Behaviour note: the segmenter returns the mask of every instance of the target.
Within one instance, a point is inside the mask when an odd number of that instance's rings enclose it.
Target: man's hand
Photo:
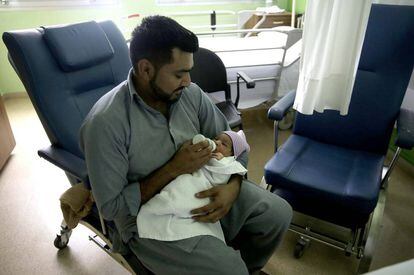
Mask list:
[[[180,148],[176,153],[172,159],[168,164],[171,172],[176,177],[183,174],[191,173],[199,169],[209,161],[212,156],[212,152],[209,146],[208,141],[203,141],[196,144],[192,144],[191,141],[186,141]]]
[[[210,198],[211,202],[203,207],[192,210],[190,214],[194,214],[193,219],[199,222],[208,222],[212,223],[216,222],[226,215],[230,210],[234,202],[237,198],[240,190],[241,176],[232,176],[228,184],[219,185],[207,190],[197,193],[196,196],[198,198]]]
[[[159,192],[165,186],[179,175],[187,173],[191,173],[202,167],[211,157],[211,150],[207,141],[205,141],[192,145],[191,141],[186,141],[180,148],[169,162],[140,181],[141,202],[142,204],[146,202]]]

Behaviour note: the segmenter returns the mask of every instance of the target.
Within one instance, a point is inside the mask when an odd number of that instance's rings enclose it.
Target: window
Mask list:
[[[0,8],[23,8],[27,7],[31,8],[40,7],[64,7],[83,6],[106,5],[112,5],[118,3],[118,0],[0,0]]]
[[[222,4],[237,3],[235,4],[244,3],[256,3],[265,2],[262,0],[156,0],[157,5],[201,5]]]

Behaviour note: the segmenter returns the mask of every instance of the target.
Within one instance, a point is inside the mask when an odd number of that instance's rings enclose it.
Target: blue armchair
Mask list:
[[[293,133],[281,147],[277,150],[277,124],[293,104],[295,92],[291,92],[269,109],[268,117],[275,121],[275,155],[266,163],[264,177],[271,191],[285,198],[292,206],[296,214],[291,226],[291,230],[301,235],[295,249],[295,257],[300,258],[311,239],[320,240],[345,251],[347,255],[353,254],[362,259],[359,265],[359,273],[368,272],[385,202],[385,193],[389,176],[402,148],[411,149],[414,145],[414,111],[400,108],[413,69],[414,57],[414,6],[373,5],[371,11],[357,73],[348,115],[343,117],[336,111],[329,110],[311,115],[297,114]],[[325,234],[315,225],[325,223],[338,229],[347,228],[351,233],[351,240],[339,240]],[[392,132],[396,121],[398,135],[396,143],[399,147],[389,167],[384,167],[384,162]]]
[[[23,83],[27,91],[51,143],[49,147],[39,150],[37,154],[64,170],[72,184],[81,183],[89,187],[87,168],[78,141],[79,128],[90,109],[100,97],[125,80],[131,66],[128,47],[124,38],[113,22],[107,21],[97,23],[93,21],[63,26],[41,27],[43,28],[7,32],[3,33],[3,40],[9,52],[9,60]],[[112,251],[111,234],[116,229],[112,223],[102,220],[95,206],[90,214],[80,222],[93,231],[97,235],[89,238],[115,259],[123,265],[132,273],[149,274],[132,252],[121,255]],[[54,243],[57,248],[61,249],[67,246],[71,232],[63,221],[61,230]],[[102,243],[97,236],[107,243]]]

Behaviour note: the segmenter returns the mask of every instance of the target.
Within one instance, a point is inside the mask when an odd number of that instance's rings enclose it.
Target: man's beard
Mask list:
[[[153,94],[156,98],[157,99],[168,103],[172,103],[176,102],[179,98],[179,97],[175,92],[182,90],[185,87],[180,87],[176,89],[170,94],[165,91],[161,88],[155,83],[156,75],[150,81],[150,86],[152,90]]]

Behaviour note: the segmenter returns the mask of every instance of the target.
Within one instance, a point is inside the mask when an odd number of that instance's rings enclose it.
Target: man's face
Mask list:
[[[214,141],[216,144],[216,148],[215,152],[219,152],[219,153],[223,154],[224,157],[232,156],[233,154],[233,144],[231,139],[227,134],[223,133],[219,134],[214,140]]]
[[[177,100],[182,91],[182,89],[190,85],[191,81],[190,75],[189,73],[193,66],[193,53],[184,52],[177,48],[172,49],[172,56],[173,62],[168,64],[163,65],[155,74],[153,78],[150,81],[150,86],[152,90],[153,96],[158,100],[164,101],[169,103]]]

